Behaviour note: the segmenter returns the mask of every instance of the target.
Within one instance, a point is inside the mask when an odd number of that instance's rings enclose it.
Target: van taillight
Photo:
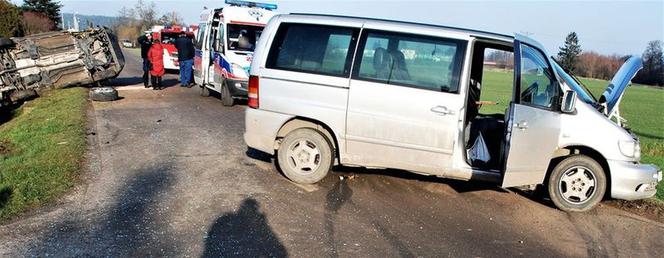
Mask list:
[[[259,107],[259,77],[255,76],[250,76],[249,80],[248,91],[248,106],[251,108],[258,109]]]

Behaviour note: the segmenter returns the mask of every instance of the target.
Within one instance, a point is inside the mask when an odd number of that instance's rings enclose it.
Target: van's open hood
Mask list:
[[[630,57],[622,66],[618,71],[613,78],[605,91],[602,95],[599,100],[599,104],[605,104],[606,106],[605,114],[609,115],[618,107],[620,99],[623,95],[630,82],[634,77],[637,73],[637,72],[643,68],[643,63],[641,57]]]

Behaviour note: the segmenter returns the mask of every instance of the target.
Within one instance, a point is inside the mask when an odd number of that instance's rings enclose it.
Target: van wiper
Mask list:
[[[598,100],[597,99],[587,86],[579,80],[577,76],[572,72],[566,68],[562,66],[552,57],[552,58],[557,65],[561,68],[578,84],[591,96],[596,104],[598,103]]]

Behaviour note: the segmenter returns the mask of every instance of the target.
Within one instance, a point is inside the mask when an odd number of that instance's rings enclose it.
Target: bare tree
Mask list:
[[[162,24],[169,26],[173,26],[176,25],[185,26],[184,21],[183,23],[184,20],[181,15],[178,12],[174,11],[173,12],[167,13],[162,16],[157,23]]]
[[[139,21],[141,26],[141,30],[148,30],[157,23],[157,14],[156,5],[153,1],[147,2],[142,0],[138,0],[138,1],[134,8],[135,13]]]

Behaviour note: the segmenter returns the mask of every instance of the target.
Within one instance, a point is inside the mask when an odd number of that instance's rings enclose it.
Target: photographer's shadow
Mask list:
[[[205,249],[202,257],[287,257],[288,255],[284,247],[269,226],[265,215],[260,212],[260,205],[254,198],[248,198],[243,201],[239,209],[235,212],[227,213],[218,218],[210,228],[207,235]]]

